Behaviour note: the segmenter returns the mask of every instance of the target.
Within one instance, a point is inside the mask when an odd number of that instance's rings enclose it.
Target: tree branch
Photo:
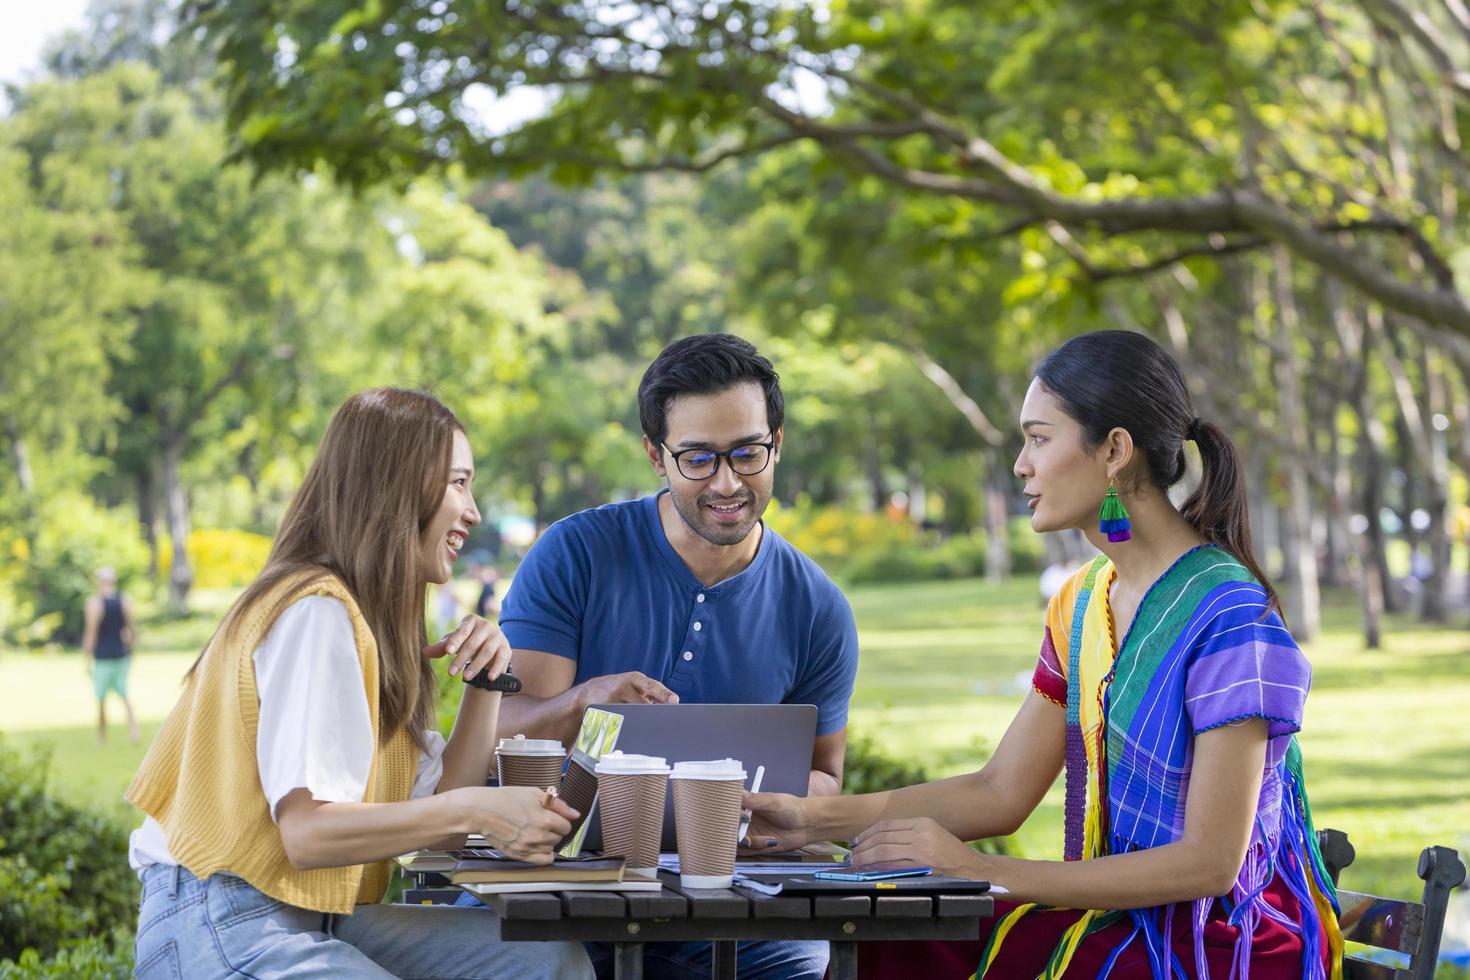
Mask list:
[[[911,345],[908,352],[923,374],[942,391],[954,406],[967,420],[974,429],[989,446],[999,448],[1003,443],[1003,435],[988,418],[975,400],[966,393],[955,378],[921,349]]]
[[[1428,57],[1438,71],[1444,83],[1463,98],[1470,98],[1470,72],[1459,68],[1437,36],[1439,29],[1422,11],[1408,9],[1397,0],[1368,0],[1367,4],[1369,16],[1373,17],[1373,7],[1390,16],[1407,33],[1411,36]],[[1382,25],[1382,17],[1374,17]]]
[[[1094,266],[1086,270],[1089,277],[1094,281],[1103,281],[1108,279],[1145,276],[1168,268],[1189,258],[1203,256],[1219,257],[1258,249],[1270,243],[1270,238],[1254,236],[1228,241],[1221,236],[1212,236],[1209,241],[1193,247],[1185,248],[1143,264],[1108,267],[1104,266]]]

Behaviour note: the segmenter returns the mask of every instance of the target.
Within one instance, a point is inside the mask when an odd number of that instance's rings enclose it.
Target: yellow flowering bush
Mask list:
[[[264,566],[272,543],[271,537],[239,529],[204,528],[191,531],[185,548],[193,571],[195,587],[205,589],[240,588],[252,581]],[[165,537],[160,543],[160,576],[166,582],[171,566],[173,552],[171,542]]]
[[[917,543],[919,534],[911,522],[881,513],[868,513],[837,506],[815,506],[803,501],[784,506],[773,500],[763,517],[770,527],[831,574],[839,573],[860,554],[893,549]]]

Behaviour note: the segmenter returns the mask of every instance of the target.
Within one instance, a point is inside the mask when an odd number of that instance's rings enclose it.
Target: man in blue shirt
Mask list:
[[[501,706],[500,734],[574,740],[585,706],[598,703],[813,703],[819,711],[808,792],[823,795],[840,793],[848,707],[857,665],[857,634],[850,607],[832,581],[811,561],[763,524],[783,439],[784,401],[772,364],[741,338],[718,334],[686,338],[669,345],[645,372],[637,396],[649,463],[666,484],[656,495],[581,512],[552,525],[533,547],[514,578],[499,622],[511,644],[524,691]],[[740,976],[820,977],[826,968],[826,943],[740,944]],[[694,944],[669,960],[698,969],[697,954],[708,960],[708,944]],[[650,969],[656,974],[660,955],[651,948]]]

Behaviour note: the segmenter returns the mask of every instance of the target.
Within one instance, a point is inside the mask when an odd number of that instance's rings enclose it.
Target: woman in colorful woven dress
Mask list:
[[[1294,734],[1301,726],[1311,669],[1277,612],[1276,595],[1252,555],[1243,475],[1237,452],[1221,428],[1196,416],[1178,368],[1157,344],[1139,333],[1108,331],[1075,337],[1041,362],[1019,417],[1025,444],[1015,464],[1038,532],[1080,527],[1101,553],[1050,600],[1033,687],[991,759],[978,772],[889,792],[823,799],[756,793],[753,842],[790,847],[816,840],[852,838],[855,866],[927,866],[944,873],[989,880],[1009,890],[974,942],[861,944],[862,976],[948,978],[1114,977],[1315,978],[1340,976],[1341,949],[1332,888],[1318,856]],[[980,854],[963,842],[1014,833],[1065,771],[1064,861],[1044,861]],[[1178,508],[1167,493],[1186,476],[1186,442],[1196,443],[1203,468],[1198,487]]]
[[[436,680],[430,659],[447,656],[452,677],[498,676],[509,663],[510,646],[496,625],[470,615],[437,644],[425,643],[427,586],[447,581],[469,529],[481,519],[472,495],[473,459],[463,428],[446,406],[424,392],[383,387],[354,395],[338,410],[284,519],[262,573],[235,603],[186,678],[179,701],[155,739],[126,796],[148,815],[131,837],[129,860],[142,880],[135,973],[138,978],[283,977],[591,977],[590,965],[579,943],[499,943],[498,921],[491,910],[382,905],[393,856],[427,847],[460,846],[468,833],[482,834],[509,856],[544,863],[576,814],[541,789],[486,788],[501,694],[466,685],[448,744],[435,727]]]

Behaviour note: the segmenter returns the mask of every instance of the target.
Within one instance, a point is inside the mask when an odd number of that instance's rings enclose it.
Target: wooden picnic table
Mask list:
[[[981,918],[993,915],[993,899],[986,894],[922,895],[764,895],[739,887],[707,890],[681,888],[678,875],[660,871],[660,892],[577,891],[486,895],[480,899],[500,915],[502,938],[509,941],[571,940],[609,943],[615,946],[615,975],[622,980],[642,978],[644,943],[708,941],[713,945],[713,975],[716,980],[734,980],[736,942],[742,940],[828,940],[831,944],[829,975],[833,980],[854,980],[857,975],[857,943],[875,940],[975,940]]]

